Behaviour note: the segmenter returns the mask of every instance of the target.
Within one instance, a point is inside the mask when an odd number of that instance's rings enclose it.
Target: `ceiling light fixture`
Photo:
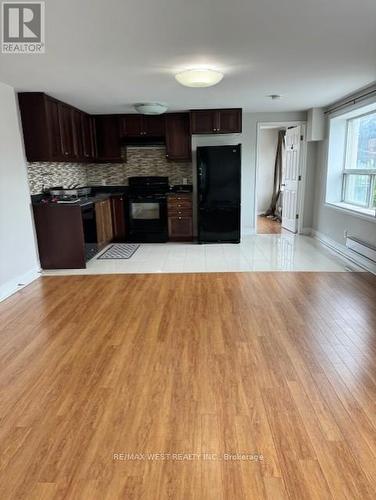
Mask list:
[[[138,103],[134,105],[134,107],[138,113],[148,115],[159,115],[165,113],[168,109],[166,105],[159,103],[154,102],[156,103]]]
[[[220,72],[215,70],[209,69],[192,69],[183,71],[175,75],[176,80],[183,86],[200,88],[198,87],[209,87],[218,84],[222,79],[224,75]]]
[[[272,100],[277,100],[281,99],[282,96],[278,94],[273,94],[266,96],[268,97]]]

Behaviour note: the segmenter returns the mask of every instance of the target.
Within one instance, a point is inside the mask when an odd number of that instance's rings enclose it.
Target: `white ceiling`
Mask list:
[[[0,55],[0,80],[22,91],[44,91],[92,113],[119,113],[131,110],[134,102],[155,101],[168,103],[170,110],[218,107],[242,107],[248,111],[290,111],[325,105],[376,80],[376,0],[104,0],[46,0],[46,55]],[[205,89],[191,89],[180,86],[173,77],[174,73],[199,64],[223,70],[225,77],[217,86]],[[283,94],[283,99],[273,102],[265,96],[272,93]]]

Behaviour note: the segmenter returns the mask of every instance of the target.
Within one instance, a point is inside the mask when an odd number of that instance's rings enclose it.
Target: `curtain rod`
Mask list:
[[[367,92],[342,103],[341,103],[336,106],[329,108],[326,112],[325,110],[325,114],[330,114],[342,108],[347,106],[356,104],[358,102],[368,98],[373,95],[375,95],[376,97],[376,88],[373,88],[373,89]]]

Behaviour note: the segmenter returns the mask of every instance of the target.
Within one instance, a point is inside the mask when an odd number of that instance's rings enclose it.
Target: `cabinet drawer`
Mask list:
[[[179,208],[173,209],[169,208],[168,211],[168,216],[171,217],[181,217],[179,216],[186,217],[192,217],[192,209],[188,208]]]
[[[169,202],[182,201],[188,201],[192,202],[192,196],[189,194],[177,194],[171,195],[172,194],[168,195],[168,200]]]
[[[181,201],[183,202],[172,203],[168,203],[168,208],[173,210],[180,209],[187,209],[192,210],[192,203],[190,202]]]
[[[168,202],[168,207],[174,207],[172,208],[181,207],[186,207],[191,208],[192,206],[192,199],[190,198],[174,198],[170,199],[169,197]]]

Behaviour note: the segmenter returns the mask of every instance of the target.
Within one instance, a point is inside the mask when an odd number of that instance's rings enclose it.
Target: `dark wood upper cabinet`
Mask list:
[[[61,134],[60,124],[59,117],[59,102],[50,98],[46,97],[45,102],[46,118],[48,134],[48,142],[46,145],[46,150],[45,154],[50,157],[52,161],[55,160],[60,162],[63,157],[63,152]],[[24,129],[25,144],[26,146],[26,140],[25,131]],[[28,135],[30,131],[26,131],[26,135]]]
[[[141,137],[143,131],[142,122],[142,115],[130,114],[126,115],[122,115],[119,117],[120,121],[120,132],[122,137]]]
[[[58,101],[51,98],[42,93],[31,92],[33,93],[19,93],[18,96],[26,155],[28,161],[32,162],[41,161],[63,161],[64,157],[62,148]]]
[[[120,132],[122,137],[127,138],[135,138],[147,136],[152,137],[165,137],[165,115],[151,115],[129,114],[120,116]]]
[[[28,161],[43,161],[64,162],[73,161],[78,162],[93,161],[95,154],[95,130],[92,117],[74,107],[41,93],[18,93],[26,156]]]
[[[95,115],[96,136],[97,146],[97,154],[96,161],[102,163],[119,163],[125,161],[121,157],[120,132],[118,115]]]
[[[219,122],[217,132],[222,133],[238,133],[242,132],[242,109],[223,109],[218,111],[219,118]]]
[[[165,115],[158,115],[154,116],[150,115],[143,115],[143,126],[145,135],[153,137],[165,137]]]
[[[95,134],[95,130],[94,118],[89,115],[85,113],[81,113],[80,117],[80,121],[82,140],[82,154],[84,158],[88,161],[94,160],[96,155]]]
[[[213,134],[220,133],[224,134],[231,133],[240,133],[242,130],[242,110],[239,108],[232,109],[201,110],[191,110],[191,130],[192,134]]]
[[[74,158],[76,161],[80,161],[84,159],[83,142],[84,138],[83,137],[82,123],[81,123],[83,112],[73,108],[71,111],[72,124],[73,136],[73,144]]]
[[[190,122],[189,113],[170,113],[165,115],[166,125],[166,156],[169,160],[180,161],[191,161],[191,145]]]
[[[192,134],[204,134],[215,133],[217,124],[216,121],[216,113],[211,110],[198,110],[196,111],[191,111],[191,128]]]
[[[63,103],[59,103],[58,107],[59,115],[59,119],[61,134],[62,145],[64,158],[68,161],[69,160],[76,160],[77,158],[75,148],[75,139],[74,135],[75,133],[73,112],[72,108],[68,105]]]

